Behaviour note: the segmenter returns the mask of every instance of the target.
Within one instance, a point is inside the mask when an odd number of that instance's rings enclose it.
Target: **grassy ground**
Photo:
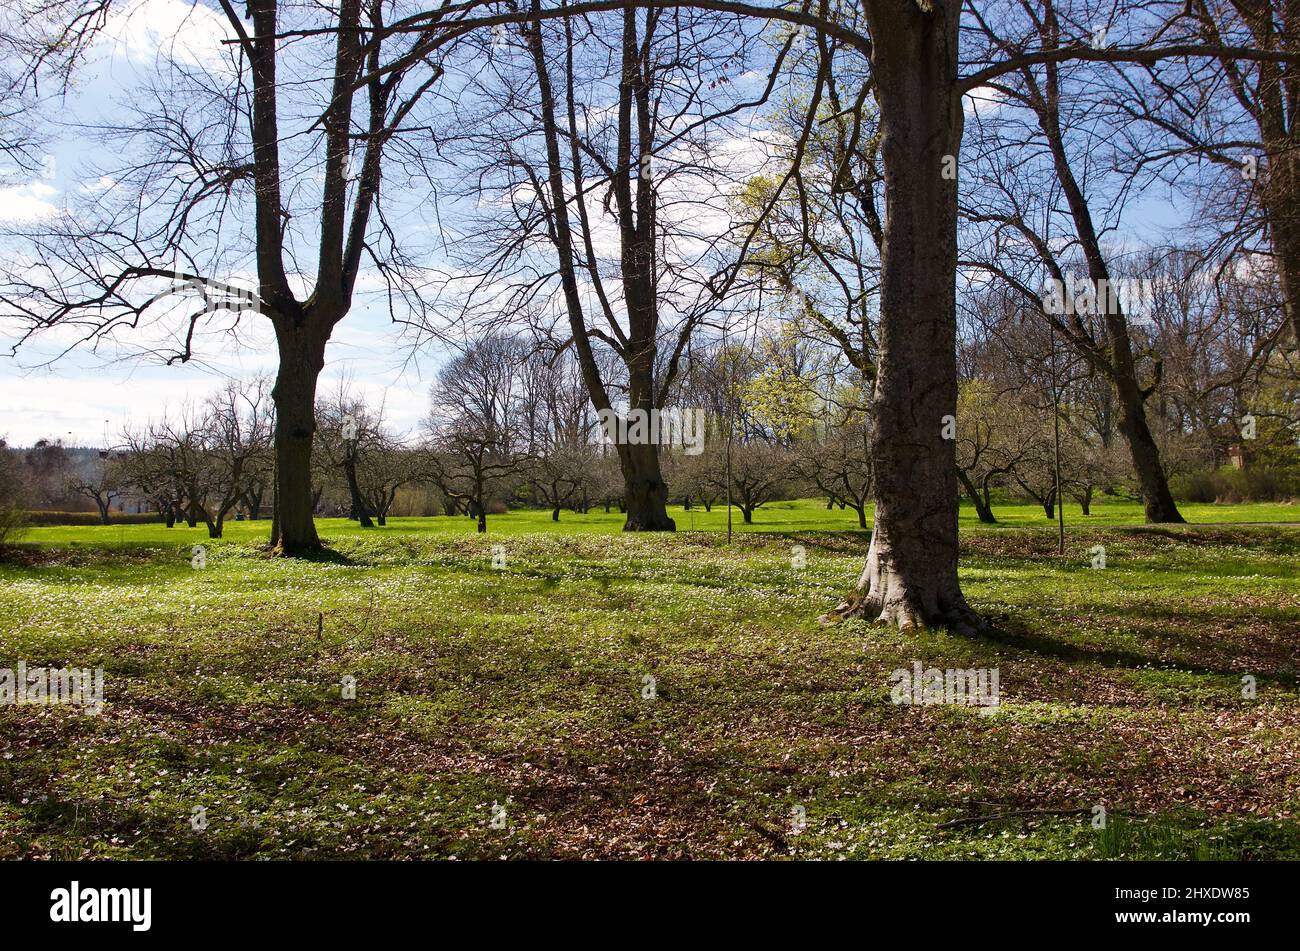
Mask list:
[[[108,705],[97,718],[66,707],[0,706],[0,857],[333,857],[1300,858],[1300,527],[1106,528],[1140,520],[1133,506],[1103,506],[1086,522],[1074,512],[1064,560],[1040,511],[1003,507],[1007,527],[965,532],[962,584],[996,630],[982,639],[814,623],[860,571],[865,542],[853,515],[795,502],[764,509],[729,548],[716,530],[649,538],[617,535],[618,516],[517,513],[492,519],[485,539],[462,519],[401,520],[373,533],[325,520],[337,556],[317,563],[268,559],[260,550],[266,524],[234,523],[199,571],[188,560],[203,531],[145,526],[36,530],[0,570],[0,666],[104,666]],[[992,717],[951,705],[893,705],[889,672],[920,661],[927,667],[998,668],[1002,703]],[[1187,507],[1189,520],[1271,522],[1300,518],[1287,506]],[[717,529],[724,515],[695,513],[695,528]],[[1107,569],[1090,569],[1090,550],[1105,545]],[[1242,697],[1242,676],[1256,677],[1257,697]],[[1105,829],[1092,827],[1095,805],[1109,810]],[[1024,813],[987,822],[950,823],[991,814]],[[344,677],[355,677],[356,699],[342,698]],[[804,546],[806,566],[792,566],[792,546]],[[505,567],[492,568],[493,545],[503,546]]]
[[[98,527],[40,527],[27,530],[24,542],[48,545],[172,544],[204,542],[208,531],[201,525],[191,530],[182,524],[170,530],[160,524]],[[737,532],[836,532],[860,530],[856,513],[851,510],[826,510],[824,501],[800,500],[767,504],[756,511],[753,525],[744,525],[739,509],[733,509],[733,529]],[[565,510],[555,523],[548,511],[516,511],[504,516],[489,516],[489,533],[507,535],[532,533],[585,534],[620,534],[624,516],[597,508],[582,516]],[[1294,523],[1300,526],[1300,505],[1255,503],[1234,505],[1184,503],[1179,507],[1189,524]],[[1140,503],[1107,500],[1094,503],[1091,516],[1082,516],[1075,505],[1066,506],[1066,530],[1138,525],[1144,521]],[[1039,506],[1009,504],[994,506],[999,525],[981,526],[972,507],[961,506],[962,528],[997,531],[1015,528],[1056,527],[1056,521],[1047,519]],[[463,535],[475,533],[474,521],[466,518],[390,518],[388,529],[405,534]],[[710,511],[669,506],[680,531],[726,531],[727,517],[725,506],[716,506]],[[243,542],[264,541],[269,533],[269,521],[226,523],[225,538]],[[321,534],[335,537],[364,536],[364,530],[344,519],[319,519]]]

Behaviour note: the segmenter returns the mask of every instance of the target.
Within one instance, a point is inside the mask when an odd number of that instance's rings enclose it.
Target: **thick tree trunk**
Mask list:
[[[557,504],[552,510],[551,518],[553,522],[558,522],[560,519],[560,508]]]
[[[908,627],[947,624],[966,631],[979,623],[965,601],[958,580],[958,491],[954,441],[943,438],[946,416],[955,415],[957,398],[955,285],[957,257],[957,183],[954,175],[962,130],[961,101],[955,92],[960,1],[932,0],[929,13],[919,4],[869,0],[864,4],[874,42],[873,73],[877,83],[887,216],[882,250],[880,348],[873,406],[876,423],[870,440],[875,474],[875,522],[865,566],[854,591],[833,613]]]
[[[316,553],[322,548],[314,523],[311,472],[312,447],[316,428],[315,401],[317,380],[324,363],[325,338],[306,321],[298,324],[285,320],[277,320],[280,364],[272,396],[276,407],[274,512],[271,543],[278,552],[291,556]]]
[[[1273,261],[1281,293],[1283,313],[1295,346],[1300,347],[1300,190],[1300,159],[1295,150],[1294,121],[1281,96],[1282,84],[1273,85],[1259,104],[1261,108],[1260,127],[1265,139],[1268,164],[1261,192],[1270,227],[1270,235],[1274,251]],[[1294,69],[1293,65],[1287,68],[1288,75]]]
[[[742,520],[744,524],[752,524],[753,520],[753,513],[754,509],[750,507],[741,506],[742,514]]]
[[[1170,491],[1161,461],[1158,447],[1148,426],[1143,400],[1135,384],[1125,382],[1122,377],[1115,383],[1119,406],[1118,427],[1128,444],[1143,503],[1146,523],[1184,523]]]
[[[667,486],[663,480],[656,445],[648,444],[621,444],[617,447],[625,481],[625,506],[626,518],[623,531],[675,531],[675,522],[667,513]]]

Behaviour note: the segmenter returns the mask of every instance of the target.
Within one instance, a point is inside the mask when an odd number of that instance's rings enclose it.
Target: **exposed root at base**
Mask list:
[[[866,599],[855,591],[832,610],[817,619],[822,626],[830,626],[852,618],[866,619],[879,626],[891,626],[903,631],[942,627],[964,636],[972,636],[988,631],[988,623],[965,604],[928,618],[920,606],[901,599],[887,605],[881,604],[878,599]]]

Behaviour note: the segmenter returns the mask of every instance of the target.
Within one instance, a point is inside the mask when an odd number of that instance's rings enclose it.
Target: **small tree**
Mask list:
[[[122,466],[111,451],[103,450],[87,472],[79,474],[68,481],[68,490],[72,493],[94,501],[98,511],[101,525],[108,525],[111,506],[113,501],[121,497],[126,483]]]

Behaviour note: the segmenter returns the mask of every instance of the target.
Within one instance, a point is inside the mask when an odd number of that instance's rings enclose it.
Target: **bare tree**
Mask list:
[[[447,494],[467,500],[470,514],[477,518],[477,531],[487,532],[487,508],[491,494],[501,480],[518,471],[523,461],[517,397],[518,374],[527,352],[520,340],[496,334],[472,344],[443,367],[431,392],[432,408],[428,423],[436,450],[431,461],[443,469],[432,476]]]
[[[109,128],[110,153],[135,163],[106,170],[116,186],[52,223],[26,229],[23,261],[5,275],[2,301],[29,328],[23,341],[54,328],[85,343],[155,326],[164,337],[152,350],[168,362],[189,361],[206,333],[235,327],[248,315],[265,316],[274,331],[279,363],[272,395],[276,407],[273,545],[284,554],[310,553],[320,545],[312,517],[311,459],[316,384],[332,329],[350,312],[364,260],[370,261],[392,297],[418,309],[413,265],[395,245],[393,229],[381,213],[379,202],[384,154],[400,147],[415,108],[444,72],[431,37],[391,32],[387,23],[396,6],[387,0],[342,0],[337,7],[249,0],[246,20],[229,0],[219,0],[230,38],[211,69],[172,62],[155,87],[134,95],[136,118],[130,127]],[[320,168],[319,187],[298,180],[295,169],[306,163]],[[70,4],[64,30],[84,28],[85,10]],[[285,43],[279,32],[290,27],[304,31],[296,43]],[[251,288],[238,279],[247,267],[257,275]]]
[[[209,489],[211,499],[207,520],[210,538],[222,538],[226,518],[245,497],[250,480],[269,470],[274,428],[274,414],[267,380],[258,379],[248,383],[230,382],[205,402],[201,433],[203,482]]]
[[[101,525],[109,525],[109,514],[113,502],[123,494],[124,482],[122,467],[109,450],[103,450],[98,458],[94,460],[88,470],[82,471],[69,480],[68,487],[71,492],[93,501],[98,511]]]

